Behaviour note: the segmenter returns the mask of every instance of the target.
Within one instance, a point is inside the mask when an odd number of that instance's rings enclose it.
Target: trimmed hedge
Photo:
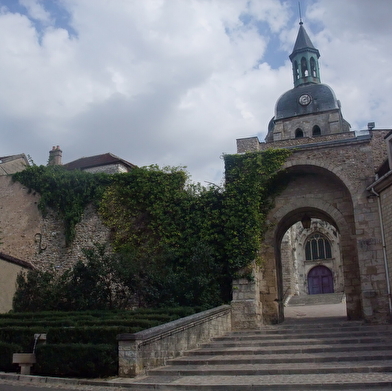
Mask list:
[[[183,307],[178,308],[140,309],[133,311],[116,310],[112,311],[101,311],[65,312],[9,313],[0,315],[0,371],[18,371],[18,365],[12,365],[12,354],[18,352],[32,352],[34,345],[34,334],[47,334],[46,344],[38,343],[36,348],[37,362],[33,367],[34,374],[49,376],[94,377],[104,377],[117,375],[118,365],[117,342],[116,338],[118,334],[127,333],[133,333],[196,313],[203,309]]]
[[[0,327],[0,341],[11,344],[16,344],[22,349],[18,352],[32,352],[34,345],[34,334],[40,334],[45,332],[44,328],[28,327]]]
[[[117,346],[102,344],[97,345],[89,344],[45,344],[37,346],[36,353],[37,362],[34,366],[34,373],[38,375],[45,376],[76,377],[88,377],[86,378],[116,376],[118,372],[118,355]]]
[[[79,326],[81,327],[69,328],[52,328],[48,329],[47,338],[47,344],[60,344],[69,343],[92,344],[110,344],[117,345],[116,335],[123,333],[134,333],[142,330],[142,328],[131,328],[123,326],[113,326],[105,327],[99,326],[93,327],[89,327]]]
[[[0,342],[0,371],[3,371],[8,372],[12,371],[16,372],[18,368],[18,364],[12,364],[12,357],[13,353],[21,352],[22,348],[20,345],[19,345],[2,342]]]

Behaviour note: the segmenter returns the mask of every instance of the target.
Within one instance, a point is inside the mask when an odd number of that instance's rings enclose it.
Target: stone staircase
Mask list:
[[[392,325],[368,325],[361,322],[349,322],[340,318],[308,319],[301,319],[293,323],[274,326],[265,326],[261,329],[253,331],[233,332],[204,345],[199,349],[187,352],[182,357],[168,361],[166,366],[151,370],[146,376],[130,379],[125,387],[141,391],[154,389],[178,391],[183,390],[191,391],[203,390],[226,391],[293,390],[297,391],[308,390],[392,390]]]

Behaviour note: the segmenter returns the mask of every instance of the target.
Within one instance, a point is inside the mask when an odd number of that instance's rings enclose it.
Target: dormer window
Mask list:
[[[304,136],[302,129],[298,128],[297,128],[295,132],[295,138],[303,138]]]
[[[321,134],[321,130],[319,126],[317,125],[315,125],[312,130],[312,136],[320,136]]]

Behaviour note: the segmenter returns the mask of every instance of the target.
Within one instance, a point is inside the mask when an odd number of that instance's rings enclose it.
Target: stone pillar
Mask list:
[[[252,265],[249,275],[249,278],[241,278],[233,281],[233,299],[231,303],[232,313],[232,330],[248,330],[261,328],[262,322],[262,306],[260,300],[260,287],[259,289],[260,282],[259,269],[256,265]]]

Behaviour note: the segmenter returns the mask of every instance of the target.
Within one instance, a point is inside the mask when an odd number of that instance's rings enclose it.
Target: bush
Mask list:
[[[47,335],[47,343],[50,344],[78,343],[83,344],[113,344],[113,347],[117,345],[116,335],[123,333],[134,333],[142,330],[142,328],[131,328],[124,326],[120,326],[104,327],[100,326],[86,327],[80,326],[82,327],[66,328],[49,328]]]
[[[2,342],[0,342],[0,371],[11,372],[16,372],[18,368],[18,364],[12,364],[12,357],[13,353],[19,352],[22,350],[21,346],[14,344]]]
[[[44,333],[46,331],[42,328],[31,327],[25,326],[27,327],[0,327],[0,341],[11,344],[16,344],[22,349],[18,352],[32,352],[34,347],[34,334]]]
[[[38,375],[47,376],[74,377],[94,378],[116,376],[118,372],[118,355],[117,348],[112,345],[100,344],[101,345],[83,344],[62,344],[44,345],[37,345],[36,354],[37,362],[34,367],[34,373]]]

